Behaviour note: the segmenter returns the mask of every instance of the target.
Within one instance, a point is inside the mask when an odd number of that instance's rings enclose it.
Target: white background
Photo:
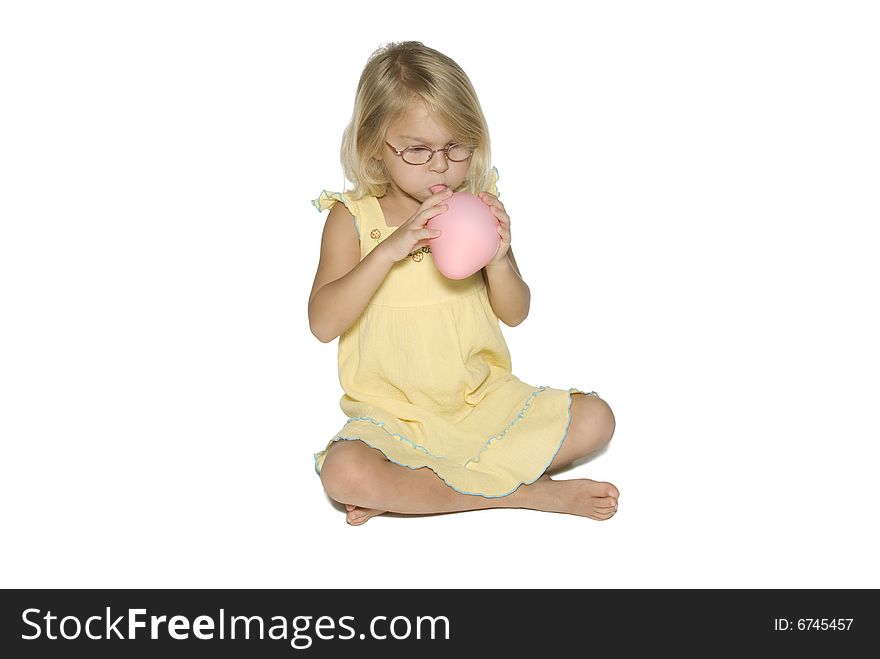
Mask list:
[[[870,2],[544,2],[535,5],[497,2],[156,2],[4,3],[0,12],[0,434],[2,441],[0,584],[5,587],[723,587],[880,587],[878,556],[878,240],[880,161],[880,22]],[[311,459],[343,425],[335,343],[321,344],[310,334],[306,310],[324,219],[309,203],[322,190],[345,186],[337,154],[362,66],[378,45],[415,38],[452,56],[470,75],[487,115],[518,262],[533,294],[527,322],[505,330],[517,376],[532,384],[597,390],[617,414],[616,438],[602,455],[562,475],[612,481],[621,489],[620,512],[609,522],[523,510],[496,510],[424,517],[382,516],[354,529],[324,496]]]

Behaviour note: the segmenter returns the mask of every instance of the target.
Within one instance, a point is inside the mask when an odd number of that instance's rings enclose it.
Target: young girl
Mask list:
[[[341,158],[346,177],[355,187],[346,193],[324,192],[312,203],[321,211],[330,208],[323,234],[320,259],[308,306],[311,332],[324,343],[339,337],[339,377],[345,393],[340,404],[349,419],[314,461],[327,495],[347,508],[347,522],[356,526],[383,512],[426,514],[500,507],[513,507],[574,514],[604,521],[616,513],[619,493],[613,484],[585,479],[553,480],[547,474],[608,444],[616,424],[610,407],[594,393],[530,386],[511,374],[511,360],[498,320],[512,327],[522,322],[529,312],[530,294],[511,251],[511,222],[496,190],[497,172],[490,164],[490,141],[481,107],[467,75],[452,59],[415,41],[388,45],[373,54],[360,77],[352,120],[343,135]],[[441,233],[426,226],[427,221],[448,209],[444,202],[460,189],[479,195],[497,219],[501,243],[490,264],[465,280],[446,279],[434,265],[429,245]]]

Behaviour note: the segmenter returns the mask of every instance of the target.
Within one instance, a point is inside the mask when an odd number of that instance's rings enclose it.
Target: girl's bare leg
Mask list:
[[[571,417],[568,431],[560,449],[545,472],[551,473],[582,457],[589,455],[604,447],[610,442],[616,427],[615,417],[607,403],[596,395],[571,394]]]
[[[459,493],[449,487],[433,472],[427,468],[412,469],[391,463],[382,453],[357,440],[333,443],[324,461],[321,476],[327,495],[346,506],[348,524],[358,525],[385,511],[408,514],[429,514],[503,507],[522,508],[579,515],[601,520],[610,518],[617,509],[618,490],[613,484],[586,479],[552,480],[546,473],[531,485],[523,485],[508,496],[493,498]],[[606,403],[597,397],[574,394],[572,398],[572,417],[566,439],[546,472],[552,471],[606,445],[614,431],[614,417]]]

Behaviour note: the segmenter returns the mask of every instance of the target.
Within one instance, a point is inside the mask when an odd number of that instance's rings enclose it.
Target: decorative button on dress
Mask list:
[[[319,474],[326,452],[335,441],[359,440],[380,451],[394,463],[414,469],[428,467],[449,486],[460,493],[497,497],[508,495],[520,485],[534,482],[544,473],[561,446],[570,422],[571,394],[585,392],[527,385],[512,374],[511,358],[497,318],[490,305],[482,270],[463,280],[446,279],[436,267],[428,246],[395,263],[360,317],[339,339],[338,356],[339,377],[344,393],[339,404],[349,419],[323,450],[315,454],[315,468]],[[324,191],[313,203],[320,212],[341,201],[354,217],[363,259],[398,227],[388,227],[376,196],[354,200],[348,194]],[[496,195],[497,170],[487,191]]]

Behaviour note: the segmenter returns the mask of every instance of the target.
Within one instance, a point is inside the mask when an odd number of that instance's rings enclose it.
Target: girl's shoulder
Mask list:
[[[330,209],[327,219],[327,225],[342,223],[353,223],[358,239],[361,239],[361,225],[364,220],[364,214],[363,207],[364,199],[355,199],[347,192],[338,192],[323,190],[319,196],[312,201],[312,205],[320,212]]]

